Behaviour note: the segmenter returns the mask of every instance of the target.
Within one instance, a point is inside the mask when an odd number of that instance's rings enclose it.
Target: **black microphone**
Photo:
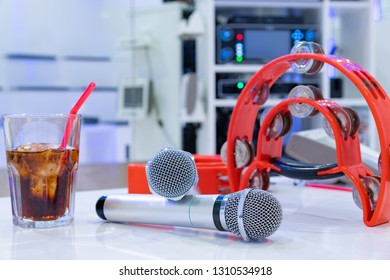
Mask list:
[[[263,239],[273,234],[280,226],[282,219],[282,209],[278,200],[268,192],[257,188],[248,189],[224,195],[187,195],[182,199],[178,201],[169,200],[162,197],[149,194],[133,194],[102,196],[96,203],[96,211],[98,216],[103,219],[114,222],[135,223],[176,226],[210,229],[222,231],[227,231],[241,236],[246,241],[255,241]]]

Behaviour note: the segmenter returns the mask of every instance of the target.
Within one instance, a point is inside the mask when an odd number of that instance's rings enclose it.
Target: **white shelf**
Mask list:
[[[362,98],[332,98],[332,100],[339,104],[341,106],[367,106],[367,105],[366,101]]]
[[[213,101],[215,108],[220,107],[220,108],[227,107],[234,107],[236,105],[237,101],[236,99],[217,99]]]
[[[330,1],[330,3],[331,7],[340,9],[344,9],[350,11],[352,11],[356,9],[358,10],[362,9],[366,9],[370,8],[370,2],[368,1]]]
[[[308,1],[295,1],[293,2],[289,0],[281,1],[261,1],[257,0],[229,1],[225,0],[221,1],[215,0],[215,7],[233,8],[236,7],[240,8],[251,7],[277,8],[321,8],[321,1],[306,0]]]
[[[263,65],[259,65],[231,64],[216,64],[218,65],[214,65],[214,72],[227,73],[255,73],[262,68]]]
[[[214,105],[216,108],[233,107],[236,105],[237,101],[236,99],[218,99],[214,101]],[[263,105],[261,105],[267,107],[271,106],[274,106],[279,103],[285,99],[273,98],[269,98],[266,103]]]

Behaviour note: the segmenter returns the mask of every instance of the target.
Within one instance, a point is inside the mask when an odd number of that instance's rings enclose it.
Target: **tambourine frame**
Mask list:
[[[281,157],[283,137],[273,138],[268,137],[266,132],[276,114],[280,112],[288,111],[288,105],[295,103],[302,103],[310,105],[319,111],[330,124],[335,138],[336,149],[337,167],[332,170],[325,171],[326,173],[341,172],[345,174],[355,186],[361,199],[363,212],[363,221],[368,227],[390,222],[390,160],[389,156],[390,138],[390,101],[385,91],[371,75],[361,67],[352,61],[338,56],[307,53],[298,53],[283,56],[273,60],[265,65],[251,77],[242,91],[233,110],[228,129],[226,155],[228,176],[231,192],[238,191],[248,186],[251,174],[256,171],[262,173],[278,169],[269,160],[275,157]],[[374,176],[373,172],[362,163],[360,148],[360,140],[358,135],[343,137],[338,121],[330,109],[340,106],[335,102],[328,99],[313,100],[306,98],[285,99],[272,108],[262,122],[257,141],[258,145],[255,157],[251,164],[244,169],[235,167],[234,149],[236,140],[252,141],[254,126],[259,109],[263,104],[259,100],[259,92],[265,87],[269,88],[285,73],[290,70],[291,64],[308,59],[319,61],[334,67],[347,77],[357,88],[364,98],[372,114],[377,128],[382,160],[382,169],[379,196],[374,210],[371,209],[369,198],[361,179],[366,176]]]

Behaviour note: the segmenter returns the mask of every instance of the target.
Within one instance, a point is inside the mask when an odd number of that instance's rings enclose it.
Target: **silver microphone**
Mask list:
[[[163,148],[150,160],[146,164],[146,176],[150,191],[154,194],[173,200],[180,200],[193,188],[198,184],[198,175],[195,162],[191,154],[182,150],[171,148]]]
[[[282,208],[278,200],[268,192],[257,188],[247,189],[233,193],[224,195],[186,195],[181,201],[174,201],[166,199],[162,197],[148,194],[132,194],[103,196],[96,202],[96,211],[98,216],[103,219],[114,222],[135,223],[176,226],[210,229],[222,231],[227,231],[241,236],[246,241],[255,241],[266,238],[275,232],[280,226],[282,219]]]

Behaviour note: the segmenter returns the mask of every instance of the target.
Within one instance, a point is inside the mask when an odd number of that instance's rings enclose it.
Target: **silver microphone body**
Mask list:
[[[163,197],[146,194],[133,194],[102,196],[96,203],[96,211],[98,216],[103,219],[114,222],[151,224],[200,228],[227,231],[236,234],[241,235],[245,241],[254,241],[265,238],[274,233],[282,222],[282,209],[280,204],[277,199],[267,192],[259,189],[246,189],[241,191],[224,195],[188,195],[177,201],[170,200]]]
[[[146,194],[134,194],[130,195],[111,195],[106,197],[104,202],[103,211],[105,218],[110,221],[117,222],[130,222],[148,224],[153,224],[211,229],[216,229],[212,216],[212,210],[217,197],[214,195],[201,195],[203,196],[188,195],[179,201],[172,201],[163,197]]]

